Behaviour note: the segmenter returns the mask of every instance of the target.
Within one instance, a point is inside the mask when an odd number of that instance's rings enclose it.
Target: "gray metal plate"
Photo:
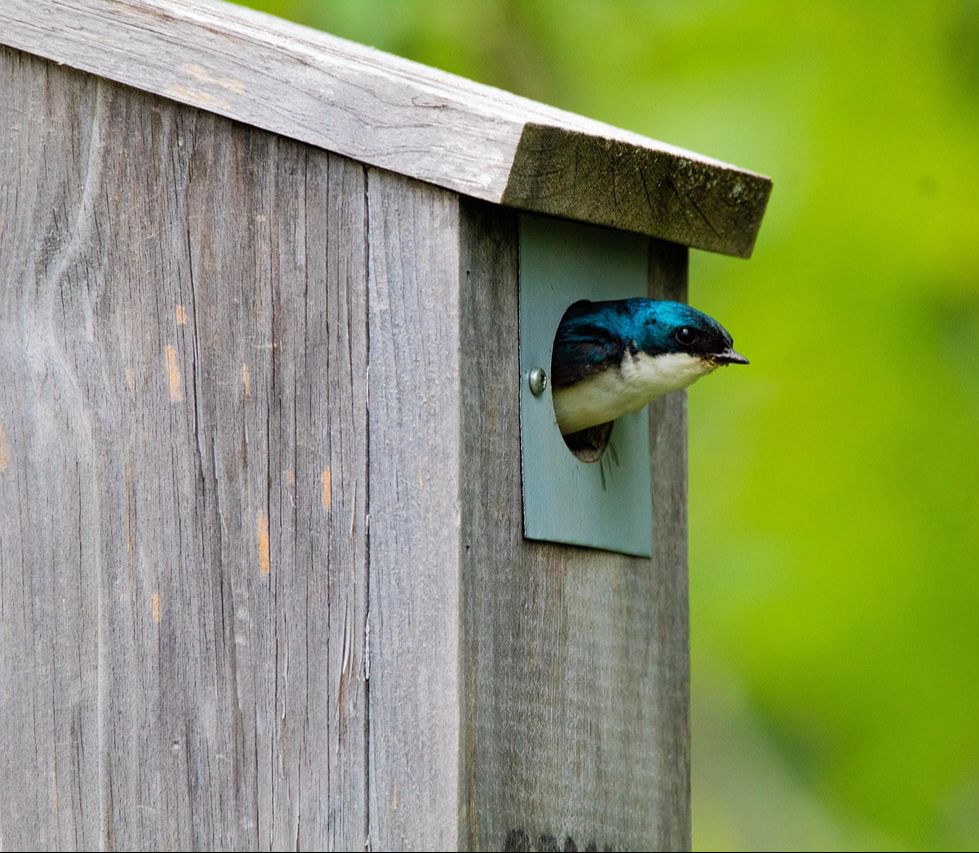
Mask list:
[[[573,544],[642,556],[652,556],[650,460],[648,414],[646,408],[616,420],[608,447],[598,463],[581,463],[565,445],[555,419],[550,384],[539,398],[531,393],[527,377],[532,367],[542,367],[550,374],[551,355],[556,329],[566,309],[578,299],[603,300],[647,295],[648,240],[644,237],[552,219],[521,216],[519,244],[520,288],[521,437],[524,531],[526,538]]]

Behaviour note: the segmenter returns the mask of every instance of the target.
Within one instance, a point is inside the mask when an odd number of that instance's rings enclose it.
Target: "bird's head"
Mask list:
[[[726,329],[711,317],[685,304],[667,301],[636,300],[633,318],[634,346],[650,356],[673,355],[688,355],[692,360],[701,362],[706,371],[731,364],[748,364],[749,360],[733,349],[733,339]]]

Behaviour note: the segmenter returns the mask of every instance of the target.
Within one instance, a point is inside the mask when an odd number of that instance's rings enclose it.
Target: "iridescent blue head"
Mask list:
[[[631,299],[608,303],[592,303],[598,305],[614,306],[613,310],[622,312],[629,317],[619,326],[634,347],[652,356],[670,353],[687,353],[710,361],[717,365],[747,364],[748,360],[733,350],[733,339],[724,327],[708,315],[682,303],[644,299]]]

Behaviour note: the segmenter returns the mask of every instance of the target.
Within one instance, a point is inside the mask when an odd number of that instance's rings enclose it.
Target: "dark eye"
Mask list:
[[[700,336],[697,330],[687,326],[683,326],[674,330],[673,335],[674,339],[680,344],[684,346],[690,346],[697,342]]]

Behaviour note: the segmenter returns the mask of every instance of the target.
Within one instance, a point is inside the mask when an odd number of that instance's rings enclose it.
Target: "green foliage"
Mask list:
[[[583,0],[315,3],[255,1],[254,5],[384,49],[767,173],[776,185],[753,261],[694,254],[691,302],[723,321],[753,365],[706,380],[691,391],[691,587],[694,706],[694,827],[699,848],[967,848],[979,845],[979,583],[979,199],[979,5],[975,2],[823,2],[704,0],[591,4]]]

